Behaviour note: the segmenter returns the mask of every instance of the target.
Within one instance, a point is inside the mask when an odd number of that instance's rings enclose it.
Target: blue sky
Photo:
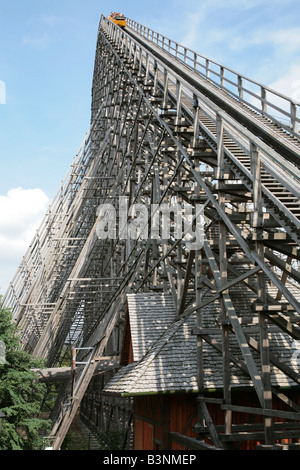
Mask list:
[[[111,10],[123,12],[127,16],[251,78],[273,87],[290,96],[295,95],[300,101],[300,0],[184,0],[154,0],[150,3],[133,0],[111,2],[99,0],[0,0],[0,85],[6,87],[5,104],[0,92],[0,154],[1,168],[0,191],[0,294],[4,293],[22,258],[43,213],[56,192],[70,165],[89,127],[90,120],[91,88],[98,26],[101,14],[109,15]]]

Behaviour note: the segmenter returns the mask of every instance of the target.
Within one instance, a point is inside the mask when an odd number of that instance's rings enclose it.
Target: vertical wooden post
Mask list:
[[[260,258],[264,260],[264,244],[262,240],[263,230],[262,192],[261,183],[261,164],[260,155],[255,145],[251,143],[250,153],[251,161],[251,168],[253,179],[253,212],[254,216],[253,221],[253,226],[255,227],[257,235],[256,248],[257,253]],[[272,405],[271,376],[269,350],[268,323],[267,317],[261,312],[259,321],[260,329],[260,349],[262,373],[262,380],[264,389],[263,393],[264,407],[271,410]],[[258,290],[257,295],[258,299],[264,304],[266,304],[266,278],[264,272],[259,272],[257,276]],[[265,417],[265,444],[273,444],[273,421],[271,417]]]
[[[222,66],[220,66],[220,82],[221,88],[224,88],[225,79],[224,76],[224,67]]]
[[[195,94],[193,99],[194,117],[194,132],[193,136],[192,147],[196,147],[196,146],[199,141],[199,127],[200,129],[199,122],[199,114],[200,110],[199,107],[199,103],[198,99],[196,95]]]
[[[297,111],[297,107],[295,103],[291,102],[290,105],[291,123],[291,127],[293,131],[297,133],[298,131]]]
[[[177,112],[176,121],[176,125],[180,124],[182,111],[181,107],[182,105],[182,85],[180,81],[178,80],[177,79],[176,88],[177,106]]]
[[[267,105],[265,99],[266,101],[266,89],[263,87],[261,87],[261,104],[262,114],[265,114],[267,111]]]
[[[164,93],[163,98],[162,109],[167,109],[169,96],[168,83],[168,72],[166,68],[164,71]]]
[[[226,404],[231,404],[230,364],[229,337],[229,328],[230,322],[222,298],[221,307],[222,329],[223,365],[223,386],[224,400]],[[217,118],[217,157],[218,161],[217,176],[219,187],[219,194],[218,198],[220,207],[225,211],[225,194],[222,190],[222,186],[224,186],[224,148],[223,144],[224,138],[224,127],[222,119],[218,113]],[[222,220],[219,221],[219,251],[221,286],[224,286],[227,282],[227,260],[226,239],[227,231],[226,226]],[[232,417],[232,412],[229,410],[225,410],[225,433],[231,433]],[[229,291],[224,291],[222,295],[227,293]]]
[[[195,277],[196,299],[196,304],[200,305],[202,298],[202,280],[201,282],[203,264],[202,263],[202,253],[199,249],[195,254]],[[198,373],[197,377],[198,381],[198,388],[200,392],[204,389],[203,358],[203,341],[202,336],[198,335],[197,338],[197,369]],[[202,310],[198,308],[197,313],[197,318],[196,323],[197,327],[202,328]]]
[[[243,81],[241,76],[238,76],[238,90],[239,100],[242,101],[243,99]]]
[[[210,76],[209,63],[209,59],[206,59],[206,77],[208,80]]]

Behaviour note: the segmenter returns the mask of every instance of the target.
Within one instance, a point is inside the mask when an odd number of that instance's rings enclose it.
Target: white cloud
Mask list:
[[[300,63],[299,61],[290,65],[290,66],[279,78],[268,85],[272,90],[274,90],[288,98],[298,105],[297,108],[297,114],[300,118]],[[267,100],[285,112],[290,113],[291,109],[290,101],[282,98],[281,97],[267,91]],[[290,118],[276,109],[272,108],[272,106],[268,106],[268,112],[279,120],[283,123],[287,125],[291,125]]]
[[[299,28],[293,28],[274,30],[267,29],[263,27],[254,31],[249,35],[239,35],[232,37],[229,43],[229,48],[238,50],[237,49],[241,50],[253,46],[271,44],[274,48],[278,48],[283,50],[285,54],[289,53],[293,53],[300,48],[300,32]]]
[[[296,4],[295,0],[286,0],[284,7],[281,0],[234,0],[203,0],[199,2],[192,0],[185,0],[185,11],[182,15],[181,28],[184,31],[180,42],[193,49],[198,48],[212,50],[218,47],[232,51],[241,52],[259,46],[271,47],[275,54],[296,54],[300,48],[300,29],[294,22],[292,5]],[[174,0],[174,6],[180,6],[179,0]],[[283,17],[286,21],[288,14],[290,23],[282,22]]]
[[[25,46],[33,47],[35,49],[39,50],[43,50],[47,48],[50,42],[50,38],[48,34],[46,33],[43,34],[39,36],[35,36],[29,35],[23,36],[22,41],[22,45]]]
[[[296,102],[300,103],[300,61],[291,64],[288,70],[286,70],[284,74],[275,81],[268,86],[273,89],[291,98]]]
[[[42,15],[40,18],[41,22],[46,23],[48,25],[52,26],[57,24],[61,22],[62,20],[62,18],[54,15]]]
[[[6,196],[0,195],[0,288],[2,295],[16,271],[20,262],[33,238],[36,231],[40,224],[49,204],[49,200],[46,194],[40,189],[24,189],[20,187],[9,190]]]
[[[205,19],[207,12],[207,7],[205,4],[201,4],[201,8],[196,11],[187,14],[185,20],[187,33],[182,40],[182,42],[186,47],[193,48],[198,40],[199,36],[199,27]]]

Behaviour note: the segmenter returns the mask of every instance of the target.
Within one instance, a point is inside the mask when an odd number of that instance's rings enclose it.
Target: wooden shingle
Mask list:
[[[103,392],[121,395],[129,395],[178,392],[198,392],[197,373],[197,336],[193,334],[196,324],[196,313],[177,319],[171,295],[155,293],[128,294],[128,303],[130,327],[131,332],[134,362],[122,368],[106,386]],[[223,389],[223,373],[222,354],[204,340],[203,342],[203,360],[204,386],[206,390],[213,389]],[[292,368],[296,372],[300,372],[292,360],[295,347],[290,337],[282,332],[274,325],[270,325],[270,352],[281,358],[282,362]],[[236,285],[230,291],[231,298],[241,321],[249,321],[252,326],[258,323],[258,315],[251,310],[251,305],[256,299],[256,294],[240,285]],[[203,322],[203,328],[218,327],[218,319],[220,312],[220,299],[204,307],[202,312]],[[248,375],[235,365],[231,364],[231,377],[232,387],[251,387],[251,381]],[[272,365],[271,369],[273,386],[288,386],[295,385],[294,381]],[[230,351],[236,358],[242,362],[242,355],[234,334],[230,334]],[[221,328],[210,337],[222,345]],[[252,350],[253,356],[260,373],[259,352]],[[259,340],[255,331],[250,336],[257,341]],[[299,293],[299,289],[295,286],[295,295]]]

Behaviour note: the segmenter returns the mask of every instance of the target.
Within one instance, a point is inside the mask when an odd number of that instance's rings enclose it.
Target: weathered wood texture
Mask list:
[[[211,348],[221,362],[226,431],[230,438],[233,427],[232,386],[237,371],[243,373],[255,391],[260,408],[266,412],[263,431],[267,446],[273,444],[277,431],[267,411],[274,411],[274,396],[284,398],[277,387],[278,370],[281,385],[299,386],[297,343],[292,342],[300,337],[299,247],[300,241],[299,159],[298,108],[289,98],[288,127],[271,118],[270,107],[274,109],[270,96],[278,96],[259,84],[259,108],[251,108],[245,97],[247,79],[230,71],[237,81],[235,88],[229,90],[228,69],[184,48],[180,58],[181,46],[129,20],[129,27],[123,31],[102,15],[98,33],[92,91],[91,125],[81,146],[14,278],[2,304],[12,309],[14,320],[20,329],[23,348],[47,361],[48,368],[59,367],[68,356],[70,347],[89,347],[92,352],[88,363],[75,387],[76,393],[55,407],[57,417],[53,431],[58,449],[94,374],[98,357],[121,355],[122,344],[130,341],[126,323],[128,294],[143,292],[170,293],[176,315],[158,341],[158,350],[144,351],[146,366],[164,350],[165,343],[181,332],[187,319],[193,319],[197,343],[195,347],[198,369],[195,375],[200,393],[209,376],[205,362],[205,347]],[[197,409],[199,422],[206,422],[212,444],[219,445],[218,428],[209,406],[202,401]],[[186,223],[182,225],[173,214],[167,222],[168,233],[152,224],[164,203],[168,208],[175,204]],[[240,310],[235,308],[234,286],[244,287],[240,301],[246,299]],[[133,361],[134,350],[129,347],[122,352],[122,365]],[[177,442],[184,431],[172,428]],[[86,353],[83,349],[78,358],[85,362]],[[187,206],[193,212],[188,225]],[[208,306],[212,307],[207,323],[206,312]],[[112,220],[103,210],[109,206]],[[152,431],[148,425],[145,443]],[[178,401],[178,417],[183,409]],[[138,210],[145,216],[136,218]],[[216,341],[215,332],[222,335]]]
[[[197,397],[192,395],[179,395],[177,396],[160,396],[136,397],[134,406],[135,422],[136,430],[134,444],[136,450],[157,450],[170,449],[177,450],[196,449],[196,443],[188,443],[184,436],[199,440],[199,425],[197,411]],[[220,405],[208,402],[207,406],[219,436],[224,445],[233,450],[255,450],[259,444],[265,439],[264,430],[264,420],[262,416],[234,411],[232,418],[232,432],[227,434],[225,424],[225,414]],[[280,418],[276,418],[274,424],[275,444],[281,442],[287,444],[297,436],[297,426],[292,423],[283,423]],[[241,393],[233,392],[233,402],[242,404],[250,410],[257,401],[254,393],[249,391]],[[198,449],[204,444],[203,449],[213,446],[207,425],[202,430],[203,440],[198,441]],[[298,392],[292,392],[290,397],[300,405]],[[284,408],[279,400],[275,399],[274,406],[280,409]],[[221,397],[220,393],[211,395],[215,397]]]

